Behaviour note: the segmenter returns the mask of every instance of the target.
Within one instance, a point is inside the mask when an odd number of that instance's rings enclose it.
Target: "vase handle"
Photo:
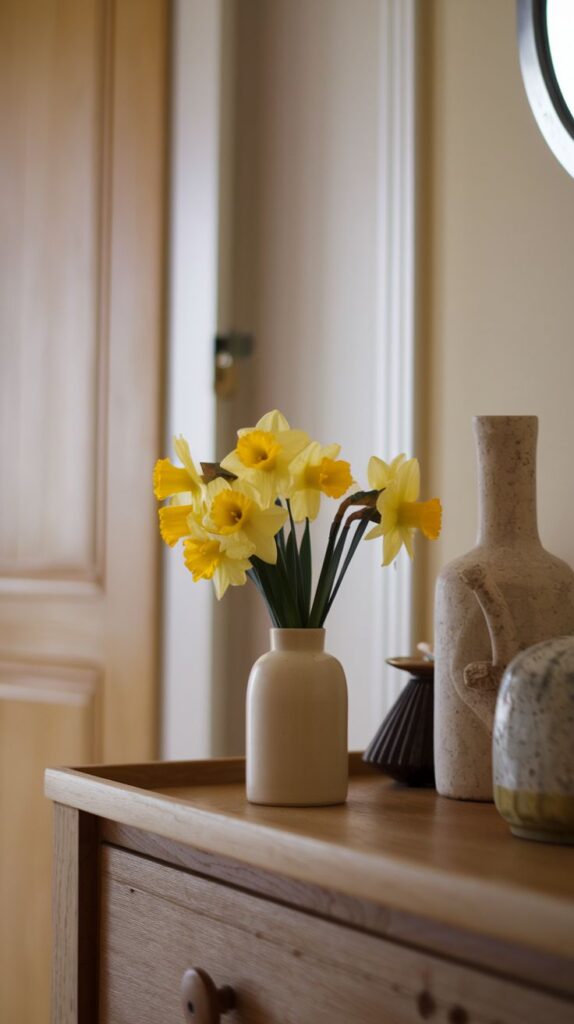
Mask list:
[[[492,650],[492,660],[472,662],[466,665],[463,672],[464,686],[459,692],[461,697],[484,722],[491,732],[497,693],[505,669],[519,649],[518,639],[515,624],[508,605],[499,588],[482,565],[478,563],[461,571],[460,578],[464,585],[473,592],[482,611],[489,633]]]

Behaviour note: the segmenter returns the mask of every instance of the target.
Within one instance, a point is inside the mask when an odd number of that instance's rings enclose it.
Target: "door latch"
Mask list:
[[[251,356],[254,349],[254,337],[250,333],[235,331],[231,331],[224,334],[218,334],[215,339],[214,351],[215,373],[215,392],[220,399],[230,399],[235,395],[239,382],[238,362]]]

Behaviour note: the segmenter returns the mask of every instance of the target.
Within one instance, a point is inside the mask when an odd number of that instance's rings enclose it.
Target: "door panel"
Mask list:
[[[2,345],[0,351],[0,458],[11,483],[0,492],[0,561],[3,575],[35,579],[44,575],[73,578],[93,576],[95,564],[97,390],[94,370],[101,354],[102,340],[98,315],[101,205],[98,151],[101,147],[101,63],[102,9],[96,0],[82,4],[15,2],[1,4],[3,134],[1,199],[2,213]]]
[[[0,116],[4,127],[1,180],[0,319],[0,556],[0,891],[0,1019],[19,1024],[47,1021],[50,936],[50,807],[42,795],[42,773],[47,764],[152,758],[156,753],[157,714],[158,550],[155,503],[151,491],[151,468],[160,451],[164,303],[168,44],[168,0],[5,0],[0,7]]]
[[[101,687],[97,672],[79,667],[4,663],[0,667],[0,806],[2,810],[2,830],[0,844],[0,904],[3,910],[0,927],[0,954],[1,974],[0,1019],[16,1023],[47,1019],[50,990],[50,947],[51,859],[51,805],[43,796],[42,767],[55,761],[74,764],[93,761],[98,747],[98,716]]]

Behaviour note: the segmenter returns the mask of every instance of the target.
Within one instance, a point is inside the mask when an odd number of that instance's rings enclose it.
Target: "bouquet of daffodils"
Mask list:
[[[349,463],[339,458],[340,445],[321,446],[303,431],[292,429],[281,412],[273,411],[262,417],[254,428],[239,429],[236,448],[218,464],[201,464],[202,473],[196,469],[186,440],[176,437],[174,445],[180,468],[167,459],[158,460],[154,472],[154,493],[159,500],[170,499],[159,511],[161,537],[170,547],[183,540],[184,562],[195,580],[212,579],[219,599],[230,586],[244,585],[249,578],[263,596],[274,627],[291,628],[322,627],[356,550],[370,523],[367,540],[383,536],[383,566],[392,563],[403,544],[412,559],[414,532],[419,529],[429,540],[438,538],[441,524],[440,500],[419,501],[420,478],[418,461],[399,454],[390,464],[373,455],[368,464],[368,490],[357,489],[341,502],[333,519],[322,564],[313,595],[310,524],[318,515],[322,496],[341,500],[355,485]]]

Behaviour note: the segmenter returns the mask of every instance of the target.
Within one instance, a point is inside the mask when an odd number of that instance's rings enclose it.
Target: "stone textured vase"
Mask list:
[[[550,842],[574,844],[574,635],[547,641],[534,646],[519,654],[511,663],[504,674],[496,706],[493,742],[494,794],[497,808],[516,836]]]
[[[271,650],[257,660],[251,672],[247,692],[246,751],[247,799],[256,804],[314,806],[344,803],[346,799],[348,778],[347,719],[347,687],[344,673],[339,661],[324,651],[325,629],[271,629]]]
[[[563,562],[543,549],[538,535],[536,509],[536,461],[537,417],[476,417],[473,422],[478,456],[479,508],[479,532],[476,548],[444,567],[437,581],[435,608],[435,774],[438,793],[452,798],[489,801],[493,799],[492,766],[492,729],[499,684],[506,666],[519,651],[549,638],[574,633],[574,572]]]

